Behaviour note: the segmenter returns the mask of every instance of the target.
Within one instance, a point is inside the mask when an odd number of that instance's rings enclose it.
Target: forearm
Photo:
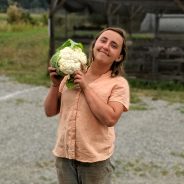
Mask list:
[[[59,92],[59,86],[54,86],[52,85],[49,90],[48,94],[44,102],[44,106],[45,112],[47,116],[53,116],[59,113],[60,107],[60,96],[61,96]]]
[[[90,87],[86,87],[83,91],[87,102],[91,110],[94,115],[99,121],[101,123],[107,126],[114,126],[118,119],[119,119],[120,115],[120,109],[117,113],[116,109],[112,106],[104,102]]]

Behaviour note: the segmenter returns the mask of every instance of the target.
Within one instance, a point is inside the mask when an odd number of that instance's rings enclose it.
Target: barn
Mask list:
[[[49,28],[50,44],[49,57],[51,57],[55,51],[58,41],[60,42],[65,38],[70,37],[85,44],[89,44],[93,38],[94,32],[109,26],[117,26],[125,28],[128,36],[128,57],[125,65],[128,75],[137,78],[143,78],[155,80],[171,80],[184,82],[184,24],[183,20],[184,16],[184,0],[112,0],[49,0]],[[76,15],[82,18],[78,22],[73,20]],[[58,29],[57,25],[61,25],[64,21],[64,26]],[[90,22],[91,18],[95,19],[96,24]],[[60,15],[64,15],[62,19],[57,19]],[[68,19],[69,15],[73,15],[73,19]],[[87,21],[83,18],[87,16],[89,21]],[[78,34],[82,32],[82,35]]]

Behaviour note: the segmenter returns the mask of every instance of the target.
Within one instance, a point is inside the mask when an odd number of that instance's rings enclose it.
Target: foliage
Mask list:
[[[149,80],[133,79],[128,79],[130,85],[131,91],[131,101],[134,103],[139,103],[139,98],[137,97],[143,96],[147,96],[152,98],[152,100],[156,100],[161,99],[168,101],[169,101],[172,103],[177,102],[184,103],[184,92],[183,94],[184,88],[184,84],[178,82],[170,81],[153,81]]]
[[[17,7],[17,6],[15,3],[14,5],[10,5],[8,9],[7,10],[7,19],[8,23],[14,23],[21,22],[23,11],[21,8]]]
[[[8,23],[12,24],[15,23],[28,23],[35,24],[35,22],[28,11],[26,11],[22,8],[18,6],[16,5],[18,4],[12,4],[14,5],[10,5],[7,10],[7,19]]]
[[[131,86],[135,88],[146,89],[162,90],[177,91],[184,91],[184,84],[180,83],[182,82],[168,81],[160,81],[162,80],[158,81],[153,80],[137,79],[129,79],[129,82]]]
[[[13,4],[8,7],[7,12],[6,19],[9,24],[17,24],[17,23],[21,24],[25,23],[23,24],[40,25],[47,25],[48,23],[48,14],[46,12],[38,14],[32,14],[27,10],[24,9],[16,4]],[[1,14],[0,19],[6,20],[4,14]]]
[[[46,0],[31,0],[33,1],[27,0],[1,0],[0,3],[0,11],[2,12],[6,12],[7,9],[9,5],[13,5],[11,4],[17,3],[17,4],[25,9],[42,9],[46,10],[48,7],[48,1]]]
[[[41,22],[44,24],[42,25],[47,25],[48,23],[48,14],[44,13],[43,13],[41,17]]]

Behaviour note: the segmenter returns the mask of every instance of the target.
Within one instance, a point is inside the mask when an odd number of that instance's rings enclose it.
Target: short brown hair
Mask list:
[[[115,32],[121,35],[124,41],[123,42],[121,53],[122,56],[123,54],[122,60],[119,62],[114,62],[111,67],[112,72],[111,75],[113,77],[119,75],[125,76],[123,75],[125,75],[124,66],[123,68],[123,63],[126,58],[126,43],[125,32],[122,28],[114,27],[109,27],[102,30],[102,31],[97,34],[95,38],[92,42],[90,47],[89,58],[89,65],[90,65],[94,58],[93,51],[93,49],[97,39],[99,38],[102,33],[108,30],[114,31]]]

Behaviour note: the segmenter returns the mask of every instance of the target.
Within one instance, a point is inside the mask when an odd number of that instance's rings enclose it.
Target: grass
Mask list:
[[[153,100],[163,100],[167,101],[171,103],[184,103],[184,92],[182,91],[175,91],[165,90],[167,89],[163,90],[159,89],[160,90],[147,89],[133,88],[132,86],[131,90],[132,96],[136,96],[136,98],[140,98],[142,95],[142,97],[144,96],[149,97]],[[133,100],[133,103],[137,103],[139,102],[134,102]]]
[[[6,21],[7,17],[5,13],[0,13],[0,21],[3,21],[1,20]]]
[[[176,157],[179,157],[183,159],[184,159],[184,151],[182,152],[177,153],[179,152],[171,152],[171,156],[172,155]]]
[[[6,18],[5,14],[0,14],[0,71],[0,75],[5,75],[16,80],[21,83],[24,83],[36,85],[41,85],[48,86],[50,83],[49,79],[47,75],[48,57],[49,42],[47,26],[40,25],[34,26],[26,24],[20,24],[10,25],[5,22]],[[148,96],[155,100],[161,99],[166,100],[172,102],[170,103],[180,102],[184,103],[184,87],[182,88],[174,84],[164,85],[164,83],[153,83],[155,84],[133,81],[129,81],[131,89],[131,103],[136,104],[133,108],[139,110],[145,110],[148,108],[144,104],[139,107],[136,105],[141,103],[141,96]],[[39,20],[39,16],[43,15],[35,15]]]
[[[170,168],[165,166],[164,167],[162,163],[147,162],[141,159],[137,159],[133,160],[126,161],[120,160],[115,160],[115,164],[118,165],[119,171],[116,171],[115,174],[117,176],[122,175],[126,173],[132,174],[141,177],[152,177],[156,178],[162,176],[166,176],[170,175],[178,177],[183,177],[184,175],[184,165],[182,164],[177,163],[175,164],[171,167]]]
[[[137,110],[141,111],[148,110],[148,108],[146,104],[134,104],[130,106],[130,110]]]
[[[1,48],[0,57],[0,74],[8,76],[15,79],[19,82],[37,85],[46,85],[48,82],[47,72],[48,52],[48,41],[47,26],[38,26],[36,27],[28,25],[16,25],[12,26],[7,24],[7,32],[0,30],[0,50]],[[11,29],[8,28],[11,27]]]
[[[180,112],[184,114],[184,106],[183,106],[179,109],[180,111]]]

